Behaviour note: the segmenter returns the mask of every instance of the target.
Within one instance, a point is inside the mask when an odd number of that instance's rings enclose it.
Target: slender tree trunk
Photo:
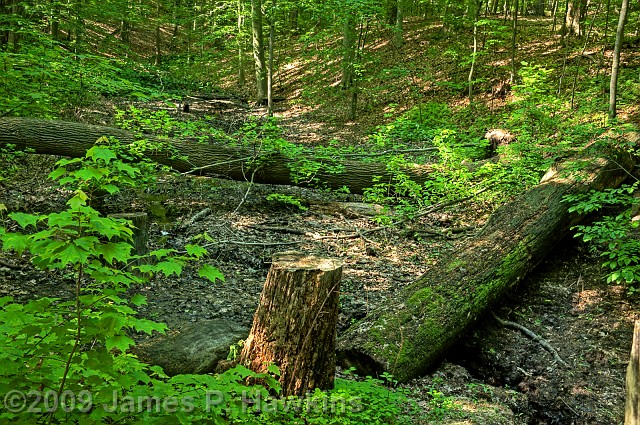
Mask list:
[[[239,86],[244,86],[246,79],[244,67],[244,48],[245,44],[244,31],[244,8],[242,0],[238,0],[237,6],[237,10],[238,18],[237,16],[238,44],[238,82]]]
[[[624,36],[624,29],[626,21],[629,2],[629,0],[622,0],[614,48],[610,85],[609,106],[609,119],[615,119],[617,112],[617,82],[619,73],[620,61],[620,54]]]
[[[264,104],[267,94],[267,72],[265,58],[263,31],[263,25],[262,0],[252,0],[251,3],[252,28],[253,48],[254,61],[255,65],[256,83],[256,102],[259,104]]]
[[[160,2],[161,1],[157,0],[156,7],[156,11],[155,34],[155,62],[154,60],[155,65],[159,65],[161,62],[161,7]]]
[[[624,425],[640,425],[640,320],[635,321],[632,343],[632,346],[629,363],[627,368],[626,381],[626,393],[625,420]]]
[[[513,83],[515,81],[516,69],[516,59],[515,61],[517,46],[517,28],[518,18],[519,0],[515,0],[513,14],[513,29],[512,33],[511,54],[511,68],[510,83]]]
[[[404,6],[405,8],[404,2],[407,0],[397,0],[397,9],[395,26],[394,31],[394,44],[396,48],[400,48],[403,46],[404,40],[403,22],[404,18]]]
[[[354,63],[356,51],[356,32],[355,28],[356,22],[355,15],[350,10],[344,18],[343,27],[343,48],[342,71],[342,79],[341,83],[343,90],[349,89],[353,83]]]
[[[471,67],[468,78],[468,97],[471,102],[473,91],[473,76],[475,67],[477,51],[477,32],[478,26],[477,24],[481,7],[482,7],[482,0],[473,0],[475,5],[474,17],[473,38],[473,49]]]
[[[271,0],[271,12],[270,16],[269,37],[269,44],[268,48],[269,52],[268,72],[267,81],[267,94],[268,116],[273,116],[273,80],[274,52],[275,24],[276,0]]]
[[[552,34],[555,33],[556,29],[557,21],[557,12],[558,8],[559,0],[554,0],[552,8],[553,25],[552,26]]]

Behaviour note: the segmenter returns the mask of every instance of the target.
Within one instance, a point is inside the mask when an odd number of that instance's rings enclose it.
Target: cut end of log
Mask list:
[[[282,268],[289,270],[319,270],[325,272],[335,270],[342,267],[343,262],[337,259],[324,257],[310,256],[298,251],[285,251],[287,252],[276,253],[273,257],[273,265]]]

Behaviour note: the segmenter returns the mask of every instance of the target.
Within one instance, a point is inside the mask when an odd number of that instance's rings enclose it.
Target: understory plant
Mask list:
[[[599,253],[604,260],[602,265],[607,271],[607,282],[626,285],[628,292],[633,293],[640,291],[640,239],[638,207],[640,203],[640,198],[633,196],[640,183],[636,181],[635,183],[618,188],[601,191],[592,190],[585,194],[566,195],[563,200],[570,205],[569,211],[581,214],[604,213],[603,217],[588,224],[579,225],[572,228],[576,232],[574,236],[590,244],[592,251]]]
[[[240,365],[222,374],[167,376],[160,367],[143,363],[131,351],[136,333],[165,332],[166,325],[136,316],[136,308],[146,303],[145,297],[135,292],[135,288],[157,275],[178,276],[189,263],[200,263],[199,275],[214,282],[224,278],[218,269],[206,263],[207,250],[195,244],[187,244],[182,251],[161,248],[141,257],[132,251],[133,226],[126,220],[103,216],[90,205],[90,194],[97,192],[114,194],[123,186],[135,186],[146,179],[140,169],[117,156],[105,140],[101,140],[80,159],[62,159],[51,175],[70,195],[65,211],[43,214],[11,213],[0,231],[3,250],[30,257],[32,264],[70,288],[68,296],[38,298],[20,304],[9,297],[0,297],[0,423],[149,424],[302,424],[399,423],[405,399],[371,377],[362,382],[338,380],[333,391],[316,391],[304,397],[279,398],[278,367],[270,365],[267,373],[255,373]],[[247,379],[262,385],[247,385]]]

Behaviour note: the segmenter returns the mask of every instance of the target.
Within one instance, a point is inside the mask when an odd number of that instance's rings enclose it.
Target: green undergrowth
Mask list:
[[[63,280],[70,289],[68,297],[57,298],[45,297],[19,304],[9,297],[0,297],[0,392],[3,396],[0,423],[69,423],[86,424],[109,423],[145,424],[152,423],[210,424],[407,424],[414,408],[403,391],[392,389],[389,382],[371,378],[360,380],[337,380],[334,390],[324,392],[319,390],[300,398],[279,396],[278,367],[271,365],[267,373],[255,373],[239,365],[221,375],[188,375],[166,376],[160,367],[145,364],[132,354],[133,334],[165,332],[165,324],[137,317],[136,308],[146,303],[145,297],[136,293],[135,288],[160,275],[167,277],[180,275],[186,267],[196,267],[199,278],[215,281],[224,277],[212,264],[206,249],[190,242],[180,249],[159,249],[143,255],[132,251],[133,229],[130,221],[103,216],[91,206],[91,196],[100,192],[115,194],[123,187],[138,187],[153,179],[144,174],[153,172],[153,168],[139,168],[118,156],[109,141],[102,139],[81,158],[60,160],[49,177],[60,184],[60,189],[69,194],[66,210],[43,215],[0,211],[5,227],[0,227],[0,240],[5,251],[27,256],[35,267],[48,271],[52,278]],[[245,384],[248,379],[264,382],[264,386]]]

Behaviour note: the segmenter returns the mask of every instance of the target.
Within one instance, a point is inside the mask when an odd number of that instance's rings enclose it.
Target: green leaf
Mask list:
[[[115,347],[123,353],[127,351],[130,346],[135,345],[135,343],[132,339],[125,335],[112,335],[114,336],[107,337],[105,343],[107,350],[110,351]]]
[[[157,270],[163,273],[167,277],[174,273],[178,277],[182,272],[182,265],[176,260],[171,261],[163,261],[157,264]]]
[[[67,173],[67,169],[64,167],[59,167],[50,173],[48,177],[53,180],[56,180]]]
[[[106,175],[108,175],[108,170],[104,168],[99,168],[87,167],[79,170],[75,173],[75,177],[79,178],[85,181],[94,180],[98,181],[102,179]]]
[[[165,333],[167,327],[164,323],[160,323],[145,319],[136,319],[133,326],[138,332],[144,332],[150,335],[154,330],[161,333]]]
[[[147,303],[146,298],[146,297],[140,294],[135,294],[135,295],[131,297],[130,301],[133,305],[138,306],[139,306],[143,305]]]
[[[85,263],[88,258],[92,253],[91,251],[88,251],[72,243],[67,245],[62,251],[57,251],[55,256],[58,261],[63,265],[73,264],[80,263]]]
[[[170,254],[176,252],[176,250],[174,249],[159,249],[157,250],[151,251],[148,255],[157,257],[156,258],[156,259],[160,259],[165,257]]]
[[[79,189],[75,191],[75,195],[70,199],[66,202],[72,209],[76,210],[83,206],[85,206],[87,202],[88,198],[87,194],[83,191]]]
[[[100,146],[94,146],[88,150],[86,154],[86,158],[92,158],[95,160],[100,159],[104,160],[108,164],[112,160],[117,158],[116,154],[110,149],[106,147]]]
[[[215,284],[215,280],[218,279],[224,282],[224,275],[216,268],[210,265],[206,264],[198,269],[198,273],[200,277],[204,277],[208,279]]]
[[[104,184],[106,185],[102,185],[101,188],[106,191],[110,194],[115,194],[113,193],[119,192],[120,189],[115,185],[111,184]]]
[[[19,255],[29,248],[30,242],[29,236],[16,233],[9,233],[2,236],[3,243],[3,250],[15,250]]]
[[[130,253],[132,248],[130,244],[123,242],[110,242],[102,244],[96,246],[95,251],[97,254],[102,255],[107,262],[110,263],[114,260],[122,262],[126,262],[130,257]]]
[[[133,167],[128,164],[123,162],[118,162],[120,163],[115,164],[116,169],[122,172],[125,172],[128,176],[133,178],[136,174],[140,172],[141,171],[137,168]]]
[[[206,249],[199,245],[195,245],[187,244],[186,246],[185,244],[185,249],[189,255],[194,256],[197,258],[199,258],[208,253]]]
[[[21,226],[19,227],[25,228],[30,225],[35,226],[40,219],[40,216],[30,214],[22,213],[12,213],[8,216],[17,222]]]

